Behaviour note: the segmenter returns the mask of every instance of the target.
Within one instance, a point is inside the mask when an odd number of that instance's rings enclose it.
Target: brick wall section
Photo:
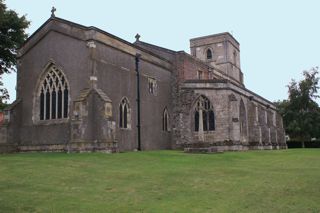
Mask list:
[[[179,74],[178,76],[179,80],[185,80],[194,79],[198,79],[198,71],[201,71],[202,73],[202,79],[209,79],[209,71],[208,66],[194,58],[184,52],[178,52],[177,55],[176,64],[177,62],[177,71]]]

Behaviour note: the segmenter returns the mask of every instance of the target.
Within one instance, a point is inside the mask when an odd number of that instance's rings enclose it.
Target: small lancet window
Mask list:
[[[148,80],[148,89],[150,94],[156,95],[157,93],[157,83],[156,79],[149,77]]]
[[[131,125],[130,124],[130,108],[129,103],[127,99],[128,98],[123,98],[120,104],[119,109],[119,127],[122,128],[126,129],[130,129]]]
[[[211,103],[208,98],[207,98],[204,96],[200,96],[197,101],[195,105],[194,118],[194,129],[196,132],[203,131],[211,131],[215,130],[215,117],[212,104]]]
[[[162,130],[165,131],[169,131],[169,117],[168,112],[166,107],[164,111],[163,110],[162,125]]]
[[[212,59],[212,53],[211,49],[207,49],[206,54],[207,59]]]
[[[57,69],[55,66],[51,66],[45,75],[45,77],[40,85],[39,94],[38,96],[40,108],[39,112],[40,116],[40,120],[50,120],[68,118],[69,103],[68,84],[65,79],[65,77],[61,70]],[[62,90],[64,91],[62,94]]]

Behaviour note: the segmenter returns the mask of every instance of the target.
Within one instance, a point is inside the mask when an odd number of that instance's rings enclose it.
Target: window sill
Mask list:
[[[132,129],[130,128],[125,128],[119,127],[119,130],[124,131],[128,131]]]
[[[206,62],[216,62],[216,59],[206,59]]]
[[[204,131],[201,133],[206,134],[214,134],[215,132],[215,130],[210,130],[212,131]],[[197,131],[192,132],[196,135],[200,133],[199,131],[195,132]]]
[[[34,122],[35,125],[53,125],[64,124],[69,122],[69,118],[65,118],[63,119],[44,120],[39,120]]]

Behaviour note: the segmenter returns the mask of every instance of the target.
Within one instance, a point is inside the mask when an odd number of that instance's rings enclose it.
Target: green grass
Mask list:
[[[119,154],[88,153],[78,154],[54,153],[36,153],[0,155],[0,212],[137,212],[247,212],[320,212],[320,149],[296,149],[294,150],[271,151],[229,152],[222,154],[187,154],[177,151],[159,151],[123,153]]]

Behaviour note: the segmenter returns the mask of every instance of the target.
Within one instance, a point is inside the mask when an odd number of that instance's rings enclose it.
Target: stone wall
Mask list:
[[[247,96],[241,92],[241,87],[238,91],[234,91],[227,87],[229,85],[222,82],[213,83],[205,80],[200,83],[180,83],[179,99],[174,106],[174,122],[177,125],[173,135],[173,139],[179,147],[202,146],[218,146],[223,150],[236,150],[259,149],[273,149],[286,148],[285,142],[283,138],[284,132],[281,119],[274,109],[267,104],[265,105],[256,100],[251,96]],[[215,131],[204,133],[204,137],[199,137],[200,133],[194,131],[193,109],[195,101],[202,94],[210,100],[214,108],[216,124]]]
[[[172,79],[171,74],[172,64],[157,55],[95,28],[86,27],[55,18],[50,20],[37,31],[19,51],[18,83],[17,88],[18,97],[22,100],[18,108],[11,110],[13,114],[20,114],[9,125],[3,134],[7,141],[18,144],[24,150],[63,150],[67,149],[84,150],[87,143],[89,149],[104,143],[108,144],[116,142],[118,151],[135,150],[137,147],[137,91],[135,65],[135,56],[138,52],[141,56],[140,64],[141,120],[142,129],[141,133],[142,143],[142,148],[146,150],[155,149],[166,149],[171,147],[171,131],[162,131],[162,122],[163,110],[167,107],[171,120],[171,89]],[[39,120],[39,87],[42,77],[50,65],[55,65],[64,73],[69,84],[69,101],[67,118],[51,120]],[[98,93],[89,95],[82,103],[88,115],[81,120],[75,118],[74,113],[76,106],[76,101],[83,89],[90,88],[90,76],[97,78],[97,88],[109,96],[112,101],[111,117],[107,119],[103,116],[105,106]],[[131,113],[130,118],[131,128],[124,129],[119,127],[119,103],[125,97],[129,100]],[[157,91],[153,94],[149,93],[148,81],[150,77],[157,82]]]

